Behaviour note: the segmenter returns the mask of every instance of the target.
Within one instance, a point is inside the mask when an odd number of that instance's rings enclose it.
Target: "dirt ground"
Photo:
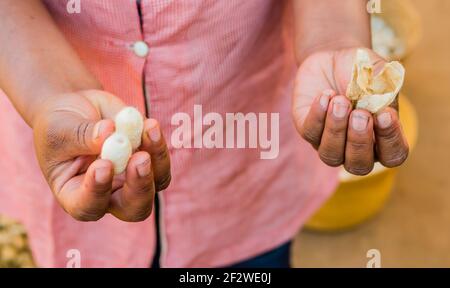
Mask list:
[[[0,268],[21,268],[34,267],[35,265],[33,262],[30,251],[27,244],[27,239],[26,232],[23,226],[16,222],[11,219],[7,218],[3,216],[0,216]]]
[[[293,266],[298,267],[365,267],[368,260],[365,255],[369,249],[378,249],[381,254],[381,267],[450,267],[450,88],[450,0],[413,0],[423,18],[424,36],[421,43],[405,62],[407,73],[406,85],[403,90],[416,108],[419,116],[419,141],[407,164],[400,169],[392,196],[386,207],[376,218],[353,230],[336,234],[323,234],[308,232],[301,232],[296,239],[293,251]]]

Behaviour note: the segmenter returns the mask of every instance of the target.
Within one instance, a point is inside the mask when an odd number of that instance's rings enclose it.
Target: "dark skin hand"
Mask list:
[[[365,0],[292,0],[295,32],[295,51],[299,68],[297,72],[293,97],[292,114],[297,130],[301,136],[315,147],[323,162],[331,166],[344,165],[348,172],[358,175],[365,175],[369,173],[378,159],[386,167],[395,167],[400,165],[407,159],[409,148],[399,120],[397,103],[373,115],[365,110],[353,109],[352,104],[345,96],[352,72],[354,57],[358,48],[366,48],[378,73],[386,61],[370,49],[371,41],[370,16],[367,12]]]
[[[35,119],[34,126],[35,149],[42,171],[57,199],[66,212],[78,220],[85,221],[94,221],[103,217],[107,213],[111,213],[120,220],[133,222],[145,220],[151,213],[155,193],[166,188],[170,182],[170,163],[168,149],[157,121],[153,119],[146,119],[145,121],[141,147],[130,159],[125,173],[114,176],[112,163],[108,160],[97,159],[104,141],[109,136],[114,132],[113,116],[126,105],[114,95],[98,90],[88,90],[75,93],[61,95],[60,100],[49,103]]]
[[[353,59],[357,48],[348,48],[346,49],[320,52],[312,55],[305,60],[298,70],[293,100],[293,113],[296,126],[301,136],[315,147],[324,163],[334,167],[343,165],[348,172],[357,175],[366,175],[372,171],[375,161],[380,161],[385,167],[395,167],[400,165],[407,159],[409,148],[405,136],[402,130],[396,105],[386,108],[374,115],[365,110],[353,109],[351,101],[345,97],[346,87],[350,81]],[[386,62],[373,52],[370,52],[377,73]]]
[[[113,176],[113,167],[111,161],[98,159],[104,141],[115,129],[113,120],[116,113],[126,106],[116,95],[103,91],[102,86],[84,65],[78,55],[64,37],[40,0],[17,1],[13,0],[1,0],[0,5],[0,42],[3,46],[0,50],[0,86],[9,98],[26,123],[33,129],[36,155],[42,172],[58,202],[67,213],[80,221],[95,221],[110,213],[119,219],[132,222],[144,220],[151,214],[155,193],[166,188],[171,180],[169,153],[158,122],[154,119],[146,119],[141,147],[131,156],[125,173]]]

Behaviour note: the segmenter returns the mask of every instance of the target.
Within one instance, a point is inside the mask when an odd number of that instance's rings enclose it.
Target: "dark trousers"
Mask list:
[[[290,268],[290,252],[291,242],[288,242],[270,251],[247,260],[237,263],[226,268]],[[152,264],[152,268],[159,268],[158,256],[157,258],[156,256]]]

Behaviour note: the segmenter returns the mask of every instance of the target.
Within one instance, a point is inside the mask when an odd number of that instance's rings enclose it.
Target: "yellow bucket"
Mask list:
[[[393,185],[396,172],[396,169],[389,169],[377,164],[374,170],[369,175],[361,177],[353,176],[342,170],[340,174],[340,183],[337,189],[333,195],[315,214],[305,225],[306,229],[325,232],[330,232],[348,229],[364,222],[379,212],[383,207],[391,192]],[[401,94],[399,98],[400,110],[400,116],[404,131],[412,150],[417,140],[418,124],[415,110],[411,103]]]

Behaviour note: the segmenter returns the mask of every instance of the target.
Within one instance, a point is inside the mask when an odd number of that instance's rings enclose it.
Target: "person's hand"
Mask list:
[[[352,110],[352,103],[345,97],[346,89],[351,77],[354,56],[357,48],[334,51],[319,52],[306,58],[298,70],[294,89],[292,110],[295,124],[298,131],[302,137],[316,148],[322,161],[328,165],[334,167],[344,164],[345,169],[349,172],[356,175],[365,175],[371,172],[375,161],[380,161],[385,167],[393,167],[401,165],[407,158],[409,149],[399,121],[397,102],[374,115],[367,111],[358,109]],[[371,58],[374,63],[375,73],[378,73],[385,63],[384,59],[370,50]]]
[[[155,193],[166,188],[171,180],[169,152],[157,121],[153,119],[146,119],[144,129],[142,144],[138,151],[133,154],[129,161],[126,171],[118,176],[114,176],[112,163],[108,160],[97,159],[104,141],[115,129],[113,120],[116,113],[126,106],[121,100],[113,95],[99,90],[90,90],[61,95],[44,103],[33,123],[33,128],[35,147],[40,167],[53,192],[63,209],[74,218],[81,221],[95,221],[103,217],[106,213],[110,213],[119,219],[130,222],[143,221],[151,214]]]

